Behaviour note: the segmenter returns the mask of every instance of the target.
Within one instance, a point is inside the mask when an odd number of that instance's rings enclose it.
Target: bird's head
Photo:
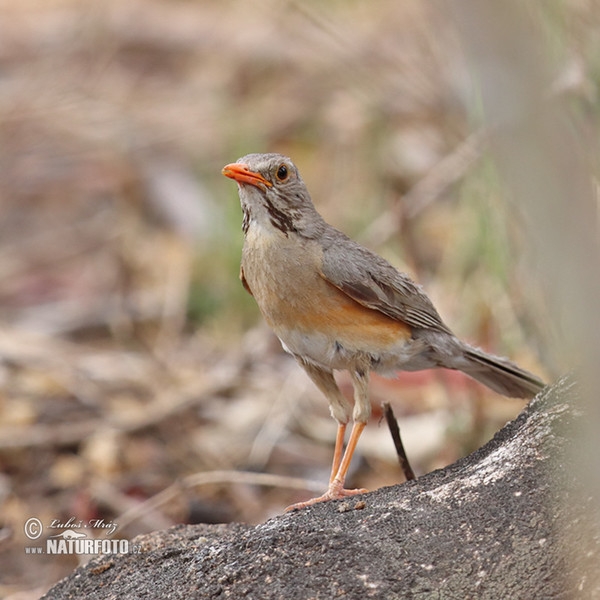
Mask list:
[[[254,223],[263,226],[269,224],[287,235],[290,231],[303,232],[309,223],[316,224],[321,220],[313,205],[310,195],[296,167],[290,159],[280,154],[250,154],[241,158],[237,162],[225,166],[222,170],[222,174],[238,182],[240,200],[244,214],[244,232]]]

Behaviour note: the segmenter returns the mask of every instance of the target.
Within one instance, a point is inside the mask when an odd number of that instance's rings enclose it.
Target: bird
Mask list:
[[[317,211],[298,169],[288,157],[275,153],[253,153],[225,166],[221,174],[236,181],[243,215],[242,228],[244,235],[240,272],[241,283],[254,298],[265,320],[279,339],[285,351],[291,354],[328,401],[331,415],[337,422],[336,440],[328,488],[321,496],[289,506],[287,510],[303,508],[319,502],[343,498],[366,492],[362,489],[346,489],[344,485],[351,459],[371,412],[368,385],[371,372],[393,377],[399,371],[415,371],[433,368],[457,369],[496,392],[509,397],[532,398],[545,386],[541,379],[506,359],[491,355],[458,339],[443,321],[430,299],[419,285],[379,255],[356,242],[326,222]],[[334,377],[334,371],[349,371],[353,387],[353,400],[347,399],[341,392]],[[346,429],[351,420],[352,428],[344,451]]]

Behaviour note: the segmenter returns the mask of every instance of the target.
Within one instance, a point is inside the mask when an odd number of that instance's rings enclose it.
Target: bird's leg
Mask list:
[[[286,511],[302,508],[324,501],[343,498],[349,496],[367,492],[369,490],[363,489],[346,489],[343,487],[346,475],[355,449],[359,438],[366,424],[355,422],[353,425],[350,437],[345,451],[337,469],[336,468],[336,460],[338,449],[338,445],[336,442],[336,454],[334,454],[334,460],[332,470],[336,471],[335,476],[332,476],[328,489],[323,495],[309,500],[291,505],[286,508]],[[340,430],[345,430],[345,425],[338,426],[338,439],[342,440],[339,444],[339,452],[341,455],[341,448],[343,441],[343,435],[340,436]]]
[[[343,448],[345,433],[347,425],[344,423],[338,423],[335,447],[330,478],[329,483],[331,484],[335,478],[338,472],[342,458]]]
[[[312,381],[328,400],[330,408],[331,416],[337,421],[340,426],[345,426],[351,418],[351,404],[344,396],[339,389],[334,378],[332,371],[321,368],[313,364],[303,361],[298,357],[296,357],[299,363],[304,369]]]
[[[361,434],[367,423],[354,422],[350,437],[338,470],[334,478],[330,483],[328,491],[324,495],[324,499],[334,499],[367,492],[369,490],[361,489],[348,490],[343,487],[353,454]]]
[[[328,490],[321,496],[289,506],[286,510],[306,507],[316,503],[333,499],[338,499],[357,494],[367,492],[365,489],[348,490],[343,487],[345,479],[355,448],[368,419],[370,412],[370,405],[367,393],[368,375],[353,373],[353,378],[355,393],[354,422],[347,446],[342,456],[343,441],[348,417],[347,412],[347,403],[336,384],[332,373],[310,365],[303,365],[310,377],[329,400],[332,414],[338,421],[338,427],[331,475]]]
[[[355,402],[353,414],[354,421],[350,437],[336,476],[330,483],[328,492],[335,494],[340,493],[344,496],[352,494],[363,493],[368,491],[364,489],[354,490],[345,490],[343,487],[353,454],[361,434],[365,427],[371,412],[371,407],[368,392],[369,375],[368,371],[359,370],[351,371],[354,390],[354,398]]]

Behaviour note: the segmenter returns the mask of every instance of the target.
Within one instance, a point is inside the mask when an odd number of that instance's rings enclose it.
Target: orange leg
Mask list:
[[[366,423],[362,423],[354,422],[349,440],[336,474],[332,478],[327,491],[321,496],[307,501],[294,504],[286,508],[286,510],[301,508],[320,502],[335,499],[340,499],[345,497],[367,492],[369,490],[361,489],[348,490],[343,487],[346,475],[354,452],[358,441]],[[335,471],[339,445],[339,453],[341,453],[341,446],[343,439],[343,430],[340,437],[340,424],[336,441],[336,450],[334,454],[333,470]]]
[[[337,483],[341,491],[348,491],[342,489],[351,460],[361,434],[367,423],[355,423],[353,425],[350,437],[338,471],[332,483],[333,486]],[[362,490],[361,491],[357,491],[354,493],[363,493],[367,490]]]
[[[331,473],[329,483],[331,484],[335,478],[338,472],[341,463],[344,439],[346,428],[346,423],[338,423],[338,427],[337,431],[335,447]]]

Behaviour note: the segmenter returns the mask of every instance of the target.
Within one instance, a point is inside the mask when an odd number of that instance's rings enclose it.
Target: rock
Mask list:
[[[238,524],[180,526],[136,538],[131,545],[140,545],[140,553],[96,558],[57,584],[46,594],[45,599],[174,598],[318,599],[411,598],[503,599],[512,598],[600,598],[600,536],[592,521],[585,521],[592,501],[582,490],[573,469],[568,468],[573,427],[579,422],[577,385],[566,377],[531,401],[521,414],[478,451],[452,465],[405,484],[385,488],[342,501],[324,503],[281,515],[255,527]]]

